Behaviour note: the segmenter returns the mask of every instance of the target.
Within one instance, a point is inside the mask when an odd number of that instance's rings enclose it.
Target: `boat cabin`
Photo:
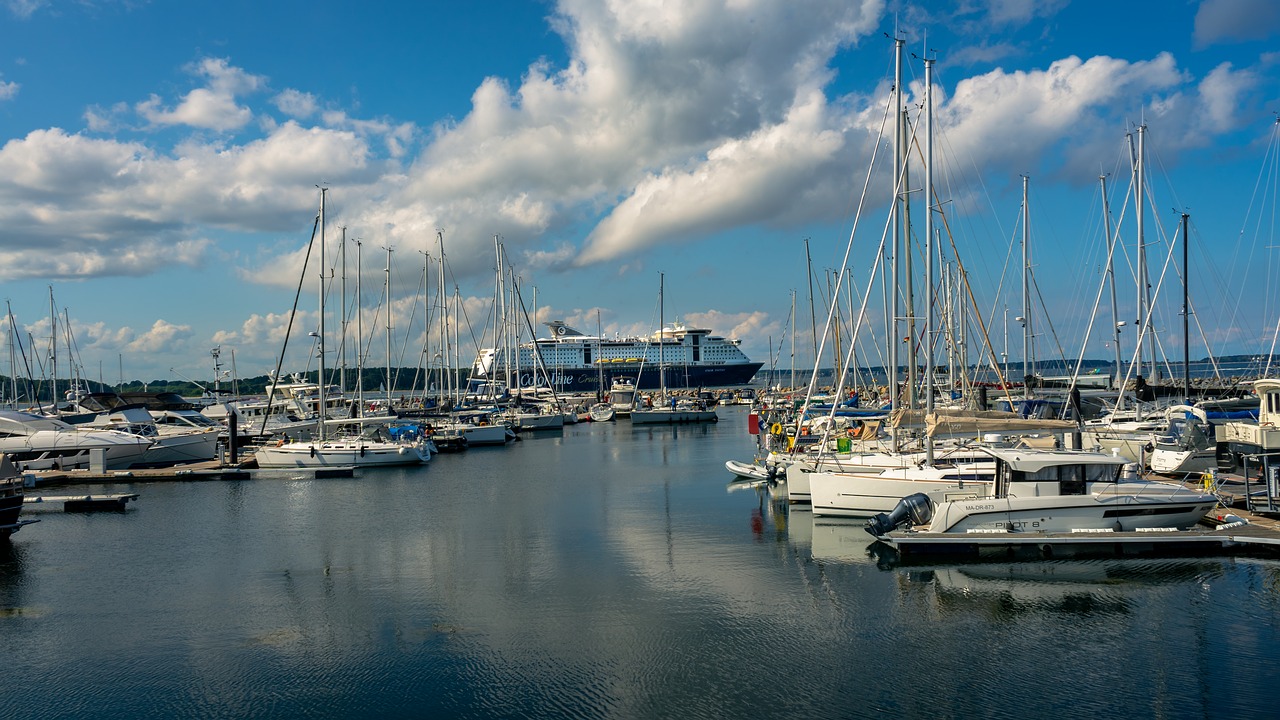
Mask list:
[[[1091,483],[1116,483],[1128,458],[1091,452],[1029,450],[1021,448],[985,448],[996,461],[994,497],[1034,497],[1090,494]]]

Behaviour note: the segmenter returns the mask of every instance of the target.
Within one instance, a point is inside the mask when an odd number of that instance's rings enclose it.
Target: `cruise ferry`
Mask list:
[[[614,377],[632,377],[638,390],[660,388],[659,364],[665,367],[665,385],[669,388],[726,387],[748,384],[764,363],[751,361],[739,348],[740,341],[713,335],[709,329],[690,328],[677,321],[648,337],[599,337],[586,335],[560,321],[545,322],[552,336],[536,340],[537,355],[556,390],[566,392],[596,392],[600,385],[609,388]],[[490,348],[481,350],[473,366],[472,377],[504,381],[510,386],[516,386],[514,374],[519,373],[519,388],[547,386],[547,379],[537,368],[534,342],[520,345],[517,362],[506,363],[500,349]]]

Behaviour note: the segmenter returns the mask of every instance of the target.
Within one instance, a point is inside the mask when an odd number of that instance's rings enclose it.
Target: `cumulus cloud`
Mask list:
[[[126,351],[138,353],[149,353],[160,352],[171,353],[178,349],[178,345],[192,338],[192,328],[187,325],[179,325],[171,323],[162,319],[158,319],[153,323],[152,327],[135,338],[125,346]]]
[[[1194,22],[1194,41],[1199,48],[1214,44],[1267,39],[1280,33],[1280,6],[1272,0],[1203,0],[1198,8]]]
[[[237,103],[238,96],[256,91],[265,85],[265,79],[232,66],[224,58],[207,58],[187,68],[189,73],[206,79],[207,86],[191,90],[173,109],[163,108],[161,98],[155,95],[137,105],[136,111],[154,126],[182,125],[219,131],[237,130],[248,124],[253,116],[252,110]]]
[[[304,119],[316,113],[319,106],[314,95],[293,89],[287,89],[274,97],[273,102],[280,111],[294,118]]]
[[[695,0],[679,3],[560,0],[550,21],[568,51],[563,65],[536,60],[518,80],[487,78],[473,90],[469,111],[426,128],[395,118],[367,118],[302,88],[271,92],[266,78],[223,58],[205,58],[186,68],[194,79],[185,94],[138,96],[84,111],[86,131],[42,128],[0,146],[0,279],[142,274],[167,263],[199,267],[219,248],[247,282],[294,287],[317,205],[316,184],[330,183],[329,228],[345,225],[368,243],[435,251],[436,229],[443,228],[452,271],[475,277],[492,273],[492,236],[500,234],[511,253],[534,268],[558,271],[595,264],[635,273],[650,248],[726,235],[750,226],[786,229],[846,217],[873,151],[888,92],[882,76],[839,59],[843,50],[878,35],[886,6],[881,0],[841,3],[813,0]],[[941,71],[935,104],[940,132],[956,162],[1008,175],[1044,169],[1091,178],[1127,119],[1158,118],[1177,151],[1234,129],[1270,74],[1255,66],[1223,64],[1194,78],[1168,53],[1145,59],[1067,57],[1027,70],[994,69],[970,78]],[[1017,27],[1059,12],[1062,2],[964,2],[950,12],[974,28]],[[211,337],[220,342],[278,348],[285,317],[268,314],[235,321]],[[991,63],[1026,53],[1016,42],[967,37],[973,44],[943,57],[952,64]],[[729,313],[700,323],[742,338],[769,332],[769,318]],[[1211,19],[1223,3],[1207,0],[1199,13]],[[860,88],[848,95],[833,94],[838,72],[843,86]],[[1220,29],[1203,31],[1210,38],[1232,37]],[[913,114],[921,93],[913,85]]]
[[[9,82],[0,80],[0,101],[9,100],[16,96],[20,87],[19,83],[8,81]]]

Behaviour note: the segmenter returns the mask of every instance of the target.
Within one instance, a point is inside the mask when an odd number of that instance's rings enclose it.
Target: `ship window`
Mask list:
[[[583,348],[583,363],[589,366],[592,362],[592,356],[590,348]]]
[[[1060,476],[1059,478],[1061,495],[1081,495],[1085,494],[1085,481],[1084,468],[1079,465],[1066,465],[1060,467]]]

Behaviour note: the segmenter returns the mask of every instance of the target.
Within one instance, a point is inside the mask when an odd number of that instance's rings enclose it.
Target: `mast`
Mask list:
[[[364,412],[363,391],[363,365],[364,355],[362,319],[363,315],[362,308],[362,241],[359,237],[353,240],[357,247],[357,274],[356,293],[357,297],[356,310],[357,333],[356,374],[356,395],[359,415],[363,416]]]
[[[341,304],[340,339],[339,345],[341,354],[339,362],[341,370],[339,374],[339,391],[345,398],[347,389],[346,384],[348,329],[347,287],[346,256],[347,251],[346,242],[346,226],[340,227],[341,233],[340,253],[341,261]]]
[[[933,152],[932,75],[934,59],[925,58],[924,62],[925,68],[925,105],[926,127],[925,172],[925,251],[926,321],[924,342],[925,362],[925,404],[926,416],[934,412],[934,370],[932,345],[935,319],[934,286],[933,169]],[[934,457],[932,440],[926,444],[926,464],[932,466]]]
[[[1183,280],[1182,326],[1183,336],[1183,377],[1184,399],[1187,405],[1191,404],[1189,361],[1189,301],[1188,288],[1189,280],[1188,251],[1189,245],[1188,224],[1189,214],[1184,212],[1180,215],[1182,220]]]
[[[597,402],[602,402],[604,398],[604,390],[603,379],[604,381],[603,366],[601,359],[602,327],[599,307],[597,310],[597,337],[595,357],[596,363],[598,370]]]
[[[56,349],[57,345],[56,339],[57,335],[57,316],[54,307],[54,302],[52,286],[50,286],[49,291],[51,326],[50,345],[50,356],[51,368],[50,372],[51,380],[51,401],[54,415],[58,414],[57,389],[57,353]]]
[[[391,361],[392,353],[392,331],[393,327],[392,314],[391,262],[392,247],[389,243],[385,248],[387,258],[385,272],[386,300],[386,373],[384,378],[386,389],[387,412],[391,413],[392,399]]]
[[[813,372],[816,378],[819,366],[820,360],[818,356],[818,341],[816,333],[816,316],[814,308],[812,266],[809,245],[809,238],[805,238],[804,241],[809,292],[809,300],[811,319],[811,336],[813,344],[814,362]],[[811,387],[813,381],[811,378]]]
[[[1151,330],[1150,326],[1151,316],[1149,273],[1146,255],[1145,236],[1145,137],[1146,125],[1138,125],[1137,153],[1134,162],[1134,176],[1135,200],[1138,252],[1137,298],[1138,302],[1138,343],[1136,359],[1140,369],[1144,360],[1144,351],[1149,344],[1151,351],[1150,377],[1152,382],[1158,379],[1156,375],[1158,371],[1155,361],[1155,350],[1153,342],[1149,342],[1147,337]]]
[[[445,259],[443,239],[443,229],[437,229],[437,236],[440,254],[440,270],[438,292],[440,300],[440,311],[439,320],[441,361],[440,366],[440,391],[436,395],[441,396],[447,389],[447,394],[450,398],[456,400],[453,386],[456,379],[451,376],[446,382],[445,373],[445,367],[449,360],[449,352],[451,345],[448,335],[448,327],[449,323],[446,282]]]
[[[790,323],[791,327],[791,362],[789,388],[795,389],[795,332],[794,328],[795,319],[796,291],[793,289],[791,293],[792,298]]]
[[[1106,272],[1110,289],[1112,312],[1112,331],[1115,372],[1115,383],[1118,384],[1123,376],[1122,367],[1122,358],[1120,346],[1120,336],[1123,323],[1119,319],[1118,312],[1117,293],[1114,272],[1114,260],[1115,240],[1113,236],[1110,221],[1109,203],[1106,188],[1106,175],[1099,175],[1101,189],[1105,231],[1107,235],[1107,250],[1108,254]],[[1118,392],[1116,410],[1122,410],[1124,406],[1124,392]]]
[[[1029,244],[1030,240],[1029,227],[1029,211],[1028,198],[1029,176],[1023,174],[1022,179],[1023,193],[1022,206],[1023,214],[1022,223],[1023,227],[1022,242],[1022,290],[1023,312],[1022,322],[1023,332],[1023,352],[1024,398],[1030,398],[1030,380],[1033,370],[1031,357],[1032,351],[1032,331],[1031,300],[1029,290]]]
[[[895,36],[894,128],[893,229],[893,237],[890,250],[891,272],[890,301],[885,309],[889,325],[887,336],[888,366],[886,374],[891,411],[898,409],[899,321],[899,270],[903,231],[903,193],[902,186],[905,149],[903,119],[904,115],[902,86],[903,80],[903,55],[905,40]],[[892,450],[897,451],[897,434],[893,432],[891,436]]]
[[[659,294],[660,316],[659,348],[660,388],[660,397],[665,401],[667,392],[665,382],[665,325],[664,302],[664,274],[660,272],[660,290]],[[806,239],[806,249],[808,248]]]
[[[325,440],[326,423],[325,370],[325,325],[324,321],[325,307],[325,219],[327,188],[321,187],[320,223],[319,278],[318,286],[319,312],[317,342],[319,350],[318,355],[318,373],[317,377],[318,399],[317,435],[319,444],[323,444]]]

